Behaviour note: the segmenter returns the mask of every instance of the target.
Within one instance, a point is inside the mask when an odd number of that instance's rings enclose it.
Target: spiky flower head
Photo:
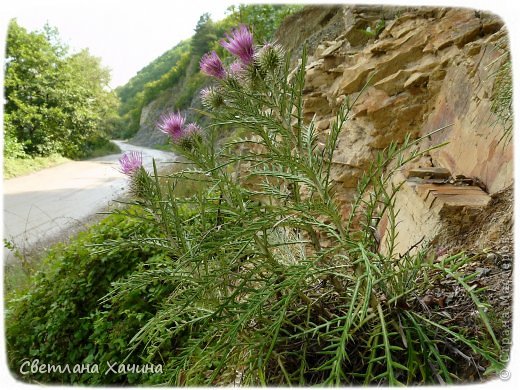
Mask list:
[[[230,71],[231,75],[236,76],[241,76],[245,71],[245,66],[243,62],[239,60],[235,60],[230,66]]]
[[[200,126],[194,123],[190,123],[186,126],[185,131],[185,136],[193,136],[201,134],[202,130]]]
[[[284,54],[282,47],[280,45],[272,43],[266,43],[263,47],[259,49],[255,56],[255,62],[264,74],[265,73],[271,72],[278,68],[282,63],[283,58]]]
[[[124,154],[119,160],[120,167],[119,171],[126,175],[131,176],[142,167],[142,153],[136,151],[132,151]]]
[[[174,141],[182,137],[183,133],[183,129],[185,118],[178,112],[174,113],[167,114],[162,116],[159,123],[157,125],[160,130],[164,133],[170,136]]]
[[[222,95],[219,91],[212,87],[208,87],[201,90],[200,95],[202,103],[206,108],[211,109],[218,109],[224,104],[224,100]]]
[[[223,39],[220,41],[220,45],[226,49],[232,54],[240,59],[244,65],[249,65],[253,61],[254,53],[253,41],[253,37],[251,33],[248,28],[244,25],[240,25],[238,29],[233,29],[231,35],[225,33],[227,40]]]
[[[146,198],[146,196],[150,194],[151,190],[150,185],[150,176],[143,167],[141,167],[135,171],[130,178],[130,183],[129,188],[130,192],[134,197],[141,198]]]
[[[199,63],[201,71],[207,75],[218,78],[218,79],[222,79],[226,76],[226,72],[223,65],[222,61],[215,51],[204,54]]]
[[[196,123],[190,123],[185,127],[183,135],[176,143],[178,145],[183,148],[188,149],[193,149],[197,143],[201,141],[202,137],[202,130]]]

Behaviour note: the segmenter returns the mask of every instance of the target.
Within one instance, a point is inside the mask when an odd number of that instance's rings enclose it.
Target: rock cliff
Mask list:
[[[458,233],[463,234],[490,203],[492,197],[513,185],[512,143],[503,142],[504,127],[491,111],[497,71],[503,59],[498,43],[508,38],[502,21],[494,15],[469,9],[429,8],[407,8],[364,6],[340,7],[308,7],[304,11],[289,18],[279,30],[278,41],[297,54],[306,43],[309,54],[306,78],[305,113],[309,120],[314,118],[323,137],[327,136],[331,121],[345,97],[355,102],[350,119],[341,131],[332,173],[337,183],[338,194],[347,212],[359,179],[378,153],[392,142],[401,142],[407,134],[418,138],[443,127],[420,146],[425,148],[447,142],[445,146],[431,151],[427,156],[407,165],[393,181],[405,183],[397,196],[399,241],[398,249],[402,253],[422,239],[439,243],[446,226],[459,225]],[[432,180],[433,173],[415,176],[408,173],[415,168],[430,169],[444,168],[448,175],[440,180]],[[378,231],[384,244],[386,222],[382,221]]]

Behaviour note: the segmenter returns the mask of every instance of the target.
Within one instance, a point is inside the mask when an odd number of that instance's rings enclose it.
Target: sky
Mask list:
[[[199,17],[205,12],[209,12],[214,20],[223,19],[227,7],[236,3],[253,2],[249,0],[234,1],[230,0],[125,0],[1,0],[0,5],[0,35],[5,35],[6,24],[10,18],[16,17],[20,25],[31,31],[41,29],[46,22],[57,28],[63,41],[74,50],[89,48],[90,53],[101,58],[103,65],[109,67],[112,72],[111,88],[124,84],[142,68],[184,39],[192,36]],[[461,6],[484,9],[493,8],[494,12],[501,11],[497,4],[484,0],[463,1],[449,0],[444,1],[432,0],[363,0],[362,3],[397,3],[403,5],[417,5],[421,4]],[[498,14],[505,19],[510,15],[507,8]],[[516,20],[508,26],[516,28]],[[316,3],[321,1],[315,0],[310,2]],[[299,2],[291,0],[285,2]]]
[[[180,41],[193,35],[197,21],[204,12],[209,12],[214,20],[223,19],[227,7],[234,3],[230,1],[206,1],[194,0],[170,1],[148,0],[143,1],[93,0],[86,1],[70,0],[2,0],[2,25],[11,17],[16,17],[20,25],[32,31],[41,29],[46,22],[58,29],[61,39],[74,50],[89,48],[90,53],[102,58],[102,63],[112,70],[112,87],[124,84],[141,69]]]

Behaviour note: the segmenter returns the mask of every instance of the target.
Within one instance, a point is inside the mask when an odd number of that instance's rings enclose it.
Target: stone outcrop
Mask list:
[[[161,114],[165,112],[164,103],[155,99],[154,101],[142,108],[140,119],[140,125],[139,130],[136,135],[132,138],[131,142],[137,145],[152,147],[165,144],[167,141],[167,136],[158,130],[156,124],[159,119]]]
[[[391,243],[388,227],[389,219],[388,215],[384,215],[378,227],[378,237],[380,241],[380,251],[384,253],[390,253],[389,247],[393,245],[393,253],[403,255],[409,251],[413,252],[423,241],[435,244],[446,226],[451,226],[453,234],[462,234],[471,227],[476,217],[490,202],[491,198],[483,189],[472,182],[468,184],[462,180],[451,183],[447,178],[436,178],[432,179],[416,176],[410,176],[405,180],[401,172],[394,177],[394,184],[402,184],[395,202],[395,206],[398,236],[395,242]],[[430,170],[432,176],[439,177],[439,170],[424,169],[416,173],[423,174]]]
[[[512,145],[500,141],[505,130],[491,111],[496,72],[502,61],[502,53],[497,47],[497,41],[506,35],[505,27],[497,16],[469,9],[347,6],[338,8],[309,7],[305,12],[288,20],[280,30],[279,42],[297,51],[302,42],[308,43],[309,55],[306,78],[304,112],[308,120],[315,119],[317,129],[326,137],[333,119],[341,103],[346,99],[354,103],[350,117],[340,134],[331,175],[338,184],[338,194],[346,213],[353,196],[358,180],[377,154],[392,142],[401,142],[407,134],[416,137],[427,135],[437,129],[445,128],[426,138],[421,147],[426,148],[448,142],[444,146],[431,151],[427,156],[411,163],[407,169],[436,167],[456,177],[472,178],[479,186],[462,187],[448,184],[419,183],[407,180],[398,195],[397,204],[401,209],[398,219],[404,230],[400,233],[401,249],[413,244],[421,233],[428,240],[435,240],[436,234],[443,225],[454,221],[449,215],[471,215],[486,207],[486,197],[512,186]],[[306,17],[310,17],[312,28],[320,27],[319,32],[301,30],[307,22]],[[412,226],[422,226],[418,235]],[[291,37],[291,28],[298,32]]]

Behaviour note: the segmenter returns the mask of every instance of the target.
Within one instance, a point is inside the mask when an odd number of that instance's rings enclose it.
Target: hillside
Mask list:
[[[275,30],[286,16],[301,8],[300,6],[261,5],[242,5],[229,7],[227,16],[223,20],[213,21],[207,14],[202,15],[194,29],[194,35],[189,39],[178,44],[141,70],[126,84],[116,90],[121,102],[119,132],[118,136],[126,138],[131,136],[131,142],[143,146],[156,146],[165,144],[167,140],[164,135],[156,131],[156,124],[162,114],[174,110],[187,110],[189,120],[205,120],[195,112],[202,108],[198,96],[198,91],[208,84],[208,80],[199,73],[199,61],[203,54],[210,50],[214,50],[221,55],[225,53],[219,43],[220,37],[233,26],[244,24],[251,26],[256,32],[255,36],[258,44],[272,39]]]

